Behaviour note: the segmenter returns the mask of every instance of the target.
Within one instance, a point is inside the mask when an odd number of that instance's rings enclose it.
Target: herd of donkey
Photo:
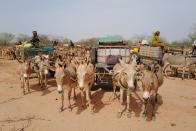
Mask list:
[[[38,81],[41,88],[43,89],[47,88],[47,79],[49,79],[48,75],[51,71],[55,72],[54,75],[54,79],[56,80],[56,84],[57,90],[60,95],[61,99],[60,111],[67,109],[72,110],[71,101],[70,102],[72,91],[74,95],[73,99],[77,97],[75,91],[76,89],[81,92],[81,103],[82,109],[88,108],[92,114],[94,110],[92,101],[91,88],[95,85],[96,81],[96,67],[91,62],[91,57],[89,49],[82,47],[79,48],[75,47],[69,49],[57,49],[54,53],[46,55],[44,54],[39,54],[33,57],[29,58],[24,61],[21,61],[17,59],[20,64],[20,74],[21,86],[24,96],[32,91],[30,91],[29,81],[32,75],[32,74],[36,74],[39,81]],[[128,118],[131,117],[131,109],[130,105],[131,101],[131,94],[135,93],[138,88],[141,88],[144,107],[143,115],[147,120],[151,120],[155,118],[155,112],[157,104],[161,104],[158,95],[158,91],[159,87],[163,84],[164,80],[164,72],[167,76],[168,70],[167,72],[168,66],[176,72],[177,66],[182,68],[182,78],[184,78],[185,71],[189,65],[196,64],[196,58],[186,58],[182,55],[178,56],[167,54],[165,54],[163,58],[164,66],[157,64],[146,65],[137,63],[137,55],[130,55],[130,60],[127,62],[125,62],[119,57],[116,63],[113,68],[109,73],[112,79],[113,93],[113,99],[119,99],[120,103],[120,107],[117,113],[117,117],[119,118],[122,116],[124,108],[123,102],[125,93],[126,95],[126,114]],[[0,52],[1,54],[0,58],[10,59],[14,59],[13,55],[14,51],[10,48],[6,47],[2,47]],[[175,62],[176,58],[181,59],[186,59],[185,65],[181,66],[178,62],[180,61]],[[64,96],[66,92],[67,104],[65,109],[64,105]],[[190,74],[194,75],[195,71],[189,70]],[[117,88],[121,91],[116,93]],[[141,87],[138,86],[140,82]]]

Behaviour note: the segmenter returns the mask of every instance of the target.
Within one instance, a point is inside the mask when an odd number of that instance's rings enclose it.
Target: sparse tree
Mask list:
[[[191,44],[195,39],[196,41],[196,24],[193,24],[192,28],[192,32],[188,35],[188,38],[190,41]]]
[[[41,35],[39,35],[39,37],[41,44],[46,45],[50,45],[51,43],[51,42],[48,36],[43,34]]]
[[[65,37],[62,41],[63,44],[68,45],[69,45],[70,41],[70,40],[66,38]]]
[[[129,46],[133,46],[134,45],[132,40],[128,39],[130,40],[127,40]]]
[[[134,45],[139,41],[146,40],[150,42],[152,37],[151,36],[143,35],[136,35],[131,39],[133,40],[132,43]]]
[[[10,33],[7,33],[3,32],[5,33],[0,33],[0,43],[3,44],[10,44],[10,43],[14,38],[15,36],[14,35]]]
[[[30,36],[23,34],[19,34],[17,37],[17,41],[22,41],[20,42],[27,41],[28,41],[32,38]]]
[[[90,39],[85,39],[78,42],[76,43],[83,46],[90,46],[94,45],[98,42],[98,38],[88,38]]]

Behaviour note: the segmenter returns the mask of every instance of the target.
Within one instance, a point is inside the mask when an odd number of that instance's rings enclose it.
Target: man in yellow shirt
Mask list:
[[[152,42],[152,46],[159,46],[163,49],[161,50],[167,51],[168,49],[168,45],[162,41],[161,42],[160,35],[160,31],[157,31],[153,33]]]

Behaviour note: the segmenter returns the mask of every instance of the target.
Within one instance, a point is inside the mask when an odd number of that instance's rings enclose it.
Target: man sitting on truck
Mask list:
[[[40,41],[37,34],[37,31],[33,31],[32,34],[33,32],[33,36],[31,40],[29,41],[32,43],[33,47],[38,48],[39,48],[39,43]]]

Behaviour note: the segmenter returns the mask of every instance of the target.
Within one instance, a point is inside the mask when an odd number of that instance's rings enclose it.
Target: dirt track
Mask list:
[[[141,114],[143,110],[142,103],[137,97],[133,96],[132,101],[133,112],[131,118],[127,118],[125,114],[119,119],[115,116],[118,110],[119,104],[118,100],[112,101],[112,92],[106,91],[100,89],[93,91],[92,96],[95,112],[93,115],[87,110],[82,110],[78,107],[80,104],[80,94],[77,89],[77,100],[72,102],[74,109],[70,112],[66,110],[60,113],[59,108],[60,103],[59,99],[59,95],[56,90],[55,81],[51,79],[49,81],[49,88],[46,90],[40,90],[36,78],[30,81],[31,89],[31,93],[24,96],[20,87],[20,83],[17,72],[19,65],[16,61],[4,61],[0,58],[0,131],[12,131],[25,129],[23,130],[28,131],[97,131],[139,131],[143,130],[156,131],[192,131],[196,130],[196,80],[182,80],[178,78],[171,78],[165,79],[163,86],[160,88],[159,93],[162,97],[163,103],[157,110],[157,117],[155,121],[148,122],[143,119]]]

